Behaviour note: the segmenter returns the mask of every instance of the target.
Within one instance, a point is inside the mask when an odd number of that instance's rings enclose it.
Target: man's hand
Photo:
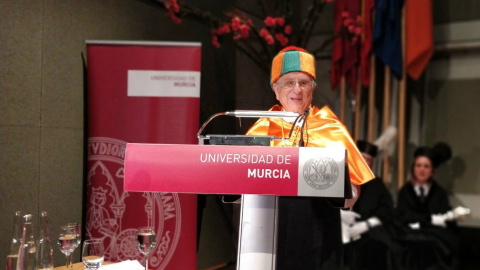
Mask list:
[[[369,229],[368,225],[366,221],[360,221],[362,222],[357,222],[352,225],[348,230],[350,237],[354,240],[360,238],[361,234],[362,234],[368,231]]]
[[[354,222],[351,226],[345,224],[342,218],[342,233],[343,243],[346,243],[350,242],[350,239],[354,241],[360,239],[361,235],[362,234],[370,230],[371,228],[382,225],[381,221],[376,217],[374,216],[365,221]],[[351,212],[357,215],[350,214],[348,215],[345,213],[345,219],[353,217],[357,218],[361,216],[353,211],[342,211],[342,212]]]
[[[376,226],[382,225],[382,223],[380,219],[375,216],[373,216],[371,217],[367,220],[367,226],[368,224],[369,228],[371,228],[378,227]]]
[[[416,223],[409,223],[408,225],[412,230],[416,230],[420,229],[420,223],[418,222],[414,222]]]
[[[357,218],[360,218],[361,216],[361,215],[353,211],[349,210],[341,210],[341,217],[342,223],[343,223],[349,226],[355,223]]]

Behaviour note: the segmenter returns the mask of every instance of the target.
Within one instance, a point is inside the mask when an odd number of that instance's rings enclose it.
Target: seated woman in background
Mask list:
[[[451,210],[447,192],[437,183],[433,177],[435,168],[443,162],[447,160],[451,157],[451,151],[449,146],[444,143],[437,143],[433,148],[421,147],[416,150],[414,154],[414,159],[411,170],[411,179],[399,191],[397,207],[396,211],[400,222],[408,228],[405,233],[401,238],[404,248],[404,256],[402,264],[407,269],[455,269],[457,264],[456,259],[457,241],[455,232],[456,224],[455,220],[449,220],[447,213]]]

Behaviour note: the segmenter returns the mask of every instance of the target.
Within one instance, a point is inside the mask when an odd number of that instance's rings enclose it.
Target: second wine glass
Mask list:
[[[80,244],[82,239],[81,238],[81,224],[77,223],[69,223],[65,226],[71,227],[73,231],[76,236],[77,244],[76,246],[78,247]],[[69,256],[69,265],[72,265],[73,268],[73,253],[74,251],[71,252]]]
[[[138,247],[141,253],[144,254],[145,258],[145,270],[148,270],[148,259],[151,252],[152,252],[156,245],[156,236],[154,228],[150,227],[142,227],[138,229],[137,236],[137,241]]]
[[[60,231],[57,243],[60,249],[60,251],[66,255],[66,268],[73,268],[73,266],[70,261],[70,254],[75,250],[78,245],[76,232],[75,231],[72,227],[66,226],[62,226],[61,228],[60,226]]]
[[[101,240],[95,239],[90,239],[92,240],[88,240],[84,241],[83,245],[82,254],[82,260],[86,270],[96,270],[102,266],[104,259],[104,248],[103,243]]]

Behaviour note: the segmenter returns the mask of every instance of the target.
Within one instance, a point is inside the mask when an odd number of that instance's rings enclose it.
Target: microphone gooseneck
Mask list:
[[[303,137],[303,133],[304,127],[306,124],[307,117],[310,109],[310,107],[307,107],[307,108],[303,114],[302,113],[303,121],[303,122],[301,126],[300,133],[299,147],[304,147],[305,145]]]
[[[296,127],[297,122],[301,120],[304,116],[304,114],[298,114],[298,115],[295,119],[292,125],[292,128],[291,128],[289,133],[287,137],[288,139],[292,137],[291,136],[293,132],[295,125]]]

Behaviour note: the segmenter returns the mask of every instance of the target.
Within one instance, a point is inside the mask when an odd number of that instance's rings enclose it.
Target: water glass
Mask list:
[[[104,248],[103,243],[101,240],[95,239],[90,239],[92,240],[88,240],[84,241],[82,252],[82,260],[86,270],[97,270],[102,264],[104,260]]]
[[[77,245],[76,243],[77,248],[80,244],[81,242],[81,224],[77,223],[68,223],[66,226],[71,228],[76,236]],[[73,268],[73,250],[72,253],[69,254],[69,261],[68,265],[72,265]]]

